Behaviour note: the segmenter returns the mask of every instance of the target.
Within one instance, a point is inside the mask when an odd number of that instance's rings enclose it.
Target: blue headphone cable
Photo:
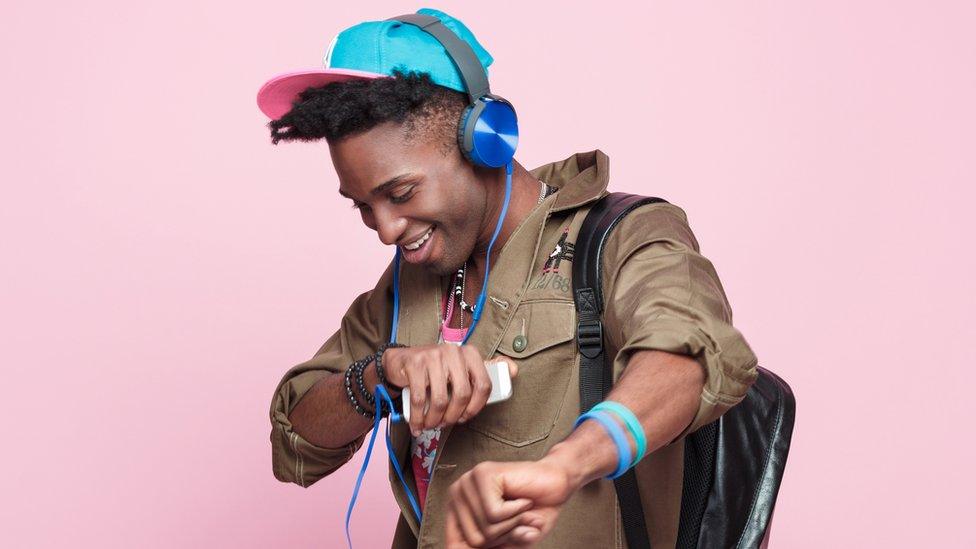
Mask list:
[[[472,315],[472,322],[461,345],[466,344],[472,334],[482,314],[487,295],[488,282],[490,269],[490,255],[496,240],[499,234],[509,206],[512,188],[512,163],[510,160],[506,165],[506,173],[505,194],[502,208],[486,253],[486,264],[482,288],[475,305]]]
[[[374,392],[376,407],[376,413],[374,417],[374,424],[367,449],[361,469],[358,474],[353,493],[346,515],[345,527],[348,546],[352,548],[351,536],[349,526],[351,517],[371,455],[377,434],[379,431],[383,405],[385,404],[389,410],[389,418],[385,432],[386,440],[389,456],[398,477],[405,489],[410,503],[419,523],[422,519],[422,514],[415,498],[406,483],[397,459],[393,452],[389,428],[391,422],[398,422],[403,420],[402,416],[396,412],[392,399],[384,386],[379,383]]]
[[[372,452],[376,436],[379,431],[383,405],[385,404],[389,410],[389,419],[386,426],[385,434],[389,457],[396,473],[406,493],[418,523],[422,522],[422,513],[415,497],[406,483],[397,458],[393,451],[390,434],[390,423],[403,421],[402,416],[395,410],[393,402],[385,387],[379,383],[375,390],[376,413],[374,417],[374,424],[363,463],[359,472],[347,511],[345,525],[347,541],[350,549],[352,545],[349,525],[352,514]],[[472,322],[461,345],[466,344],[479,320],[486,300],[490,267],[490,255],[507,213],[511,197],[512,185],[512,161],[506,163],[506,177],[504,201],[492,236],[486,252],[486,264],[483,285],[474,309]],[[390,340],[394,344],[397,338],[400,300],[399,289],[399,278],[401,255],[399,246],[397,246],[394,258],[393,275],[393,307]]]

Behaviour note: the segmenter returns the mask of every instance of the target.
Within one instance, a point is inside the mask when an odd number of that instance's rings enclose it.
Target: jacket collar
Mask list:
[[[563,160],[544,165],[529,171],[533,176],[552,186],[560,188],[550,212],[557,212],[577,208],[595,200],[602,196],[609,183],[609,157],[602,151],[598,149],[591,151],[577,153]]]

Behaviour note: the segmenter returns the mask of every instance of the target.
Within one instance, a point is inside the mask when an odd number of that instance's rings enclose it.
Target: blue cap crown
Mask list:
[[[325,67],[357,70],[392,76],[394,70],[428,72],[434,83],[460,92],[466,92],[464,82],[458,70],[443,46],[435,37],[415,26],[395,21],[368,21],[353,26],[342,31],[333,39],[324,58]],[[482,47],[473,34],[462,22],[439,10],[423,7],[415,13],[434,16],[441,20],[443,24],[471,46],[486,72],[493,61],[492,55]]]

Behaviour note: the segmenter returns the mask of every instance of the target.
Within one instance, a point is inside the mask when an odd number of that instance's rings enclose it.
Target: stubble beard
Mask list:
[[[467,245],[459,244],[461,239],[450,237],[442,239],[442,243],[445,247],[444,253],[441,259],[428,265],[427,268],[430,272],[440,276],[446,276],[455,274],[458,270],[462,268],[470,257],[474,248],[474,242],[471,242]],[[470,239],[476,239],[473,235]]]

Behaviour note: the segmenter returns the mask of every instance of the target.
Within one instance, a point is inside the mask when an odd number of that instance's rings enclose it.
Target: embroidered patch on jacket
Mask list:
[[[575,244],[567,241],[569,229],[566,228],[557,242],[553,251],[548,257],[544,265],[543,273],[558,272],[562,261],[572,262],[575,248]]]

